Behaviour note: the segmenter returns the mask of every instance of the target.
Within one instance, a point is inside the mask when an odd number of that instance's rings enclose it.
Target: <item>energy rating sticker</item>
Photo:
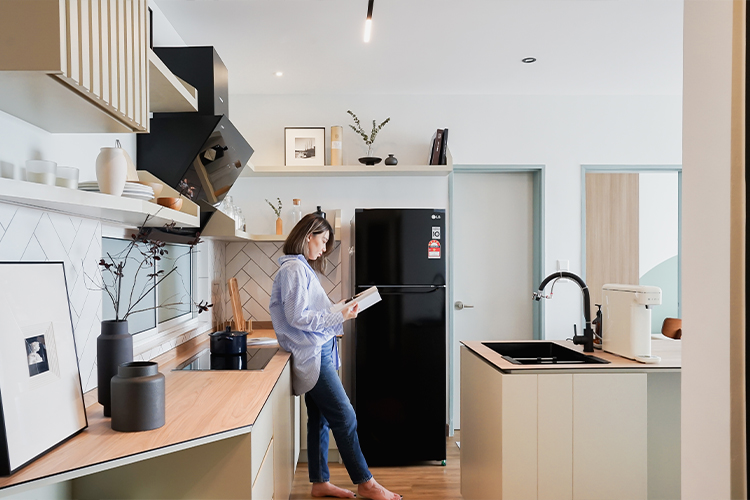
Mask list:
[[[428,259],[441,259],[441,249],[440,242],[436,240],[431,240],[428,244]]]

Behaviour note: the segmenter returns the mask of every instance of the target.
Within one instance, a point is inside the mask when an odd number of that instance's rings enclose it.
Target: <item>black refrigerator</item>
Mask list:
[[[353,224],[353,284],[355,293],[376,285],[383,300],[358,316],[354,322],[355,364],[353,385],[360,443],[367,463],[374,466],[397,465],[425,461],[446,460],[446,268],[445,209],[356,209]]]

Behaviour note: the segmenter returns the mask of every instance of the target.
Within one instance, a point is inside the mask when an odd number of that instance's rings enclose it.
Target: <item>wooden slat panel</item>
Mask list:
[[[601,303],[601,287],[608,283],[639,284],[639,189],[638,174],[600,173],[586,173],[586,282],[589,288],[591,303],[591,318],[595,318],[596,303]]]
[[[141,123],[141,109],[140,105],[141,95],[141,84],[140,80],[141,66],[140,61],[141,55],[140,53],[142,49],[141,45],[140,30],[140,0],[134,0],[132,4],[133,8],[132,15],[132,29],[133,71],[133,103],[134,107],[132,116],[135,121]]]
[[[80,51],[79,44],[80,44],[78,23],[79,21],[78,4],[77,0],[66,0],[67,6],[67,23],[66,27],[68,44],[67,57],[68,66],[67,75],[76,84],[80,84]]]
[[[117,0],[117,15],[116,19],[117,33],[117,48],[116,57],[118,69],[118,110],[127,116],[127,71],[125,47],[125,0]]]
[[[99,0],[87,0],[89,3],[90,43],[90,60],[91,82],[91,91],[97,97],[101,98],[101,60],[100,52],[101,48],[100,27],[101,23],[99,5]]]
[[[110,60],[110,39],[109,0],[96,0],[99,2],[100,22],[99,30],[100,34],[100,64],[101,92],[101,97],[104,102],[111,104]]]
[[[59,20],[59,43],[60,63],[60,67],[63,76],[68,76],[68,50],[67,31],[68,33],[67,6],[65,0],[58,0]]]
[[[78,4],[79,16],[78,20],[79,40],[79,48],[80,78],[79,85],[86,90],[91,91],[90,40],[89,0],[75,0]]]
[[[141,53],[141,118],[140,122],[148,131],[149,123],[150,94],[149,83],[149,72],[148,51],[150,46],[148,9],[146,0],[141,0]]]
[[[109,31],[110,35],[109,50],[109,60],[110,76],[109,80],[110,90],[110,103],[115,110],[120,108],[119,89],[119,49],[118,44],[119,40],[117,16],[118,4],[118,0],[106,0],[109,2],[108,9]]]
[[[126,114],[131,120],[134,116],[134,78],[133,55],[133,0],[125,0],[125,54],[126,76],[125,86],[126,92]]]

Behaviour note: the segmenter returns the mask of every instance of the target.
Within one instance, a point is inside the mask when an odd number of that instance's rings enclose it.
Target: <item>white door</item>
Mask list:
[[[524,340],[533,338],[533,309],[532,292],[535,288],[533,282],[533,173],[466,173],[454,172],[452,225],[453,297],[453,361],[452,390],[454,428],[460,429],[460,369],[459,342],[463,340]],[[463,309],[456,309],[456,302],[463,303]]]

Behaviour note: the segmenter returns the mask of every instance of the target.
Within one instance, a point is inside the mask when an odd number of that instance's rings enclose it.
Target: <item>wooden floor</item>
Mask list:
[[[419,465],[400,467],[371,467],[370,470],[377,481],[390,490],[403,495],[404,500],[460,500],[460,451],[455,442],[461,440],[457,431],[454,436],[447,438],[447,463],[445,467],[438,465]],[[302,462],[297,465],[292,493],[290,499],[295,500],[304,500],[313,499],[310,495],[310,485],[307,472],[307,464]],[[356,492],[356,486],[352,484],[343,464],[329,463],[331,482],[340,487]]]

